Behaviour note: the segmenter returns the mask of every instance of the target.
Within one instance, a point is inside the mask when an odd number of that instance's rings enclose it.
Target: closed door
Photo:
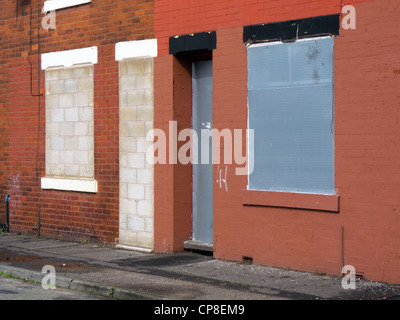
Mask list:
[[[193,240],[202,242],[213,243],[213,183],[212,150],[212,140],[209,136],[211,132],[212,126],[212,60],[194,62],[192,68],[193,101],[192,102],[192,122],[193,130],[197,133],[198,141],[198,163],[193,163]]]

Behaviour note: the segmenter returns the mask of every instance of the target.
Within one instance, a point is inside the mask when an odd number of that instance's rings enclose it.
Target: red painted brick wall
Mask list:
[[[400,62],[398,53],[400,49],[399,34],[400,27],[398,18],[400,7],[397,0],[373,0],[369,1],[342,1],[357,8],[357,30],[343,30],[335,40],[335,155],[336,191],[340,198],[340,210],[339,214],[301,209],[301,205],[296,209],[275,208],[262,206],[244,206],[242,198],[247,186],[247,177],[234,175],[235,166],[228,166],[228,192],[214,184],[214,257],[240,261],[244,257],[252,257],[255,263],[301,270],[339,275],[343,264],[354,265],[357,272],[372,280],[400,283],[400,122]],[[155,63],[155,128],[165,128],[167,122],[174,119],[175,98],[162,99],[174,93],[174,79],[180,74],[176,71],[173,78],[164,71],[174,72],[174,59],[168,55],[168,40],[170,36],[217,30],[217,48],[213,53],[213,128],[247,129],[247,74],[246,49],[242,42],[242,26],[247,25],[341,13],[341,1],[225,1],[203,1],[200,5],[194,1],[175,1],[155,0],[155,32],[159,45],[159,56]],[[176,174],[177,168],[170,165],[155,165],[155,246],[158,251],[182,251],[182,244],[176,240],[185,237],[175,220],[176,188],[185,180],[185,176]],[[216,166],[214,168],[214,182],[218,179]]]
[[[40,13],[43,4],[43,0],[30,0],[31,5],[16,8],[17,1],[5,0],[0,3],[0,115],[1,119],[0,132],[0,195],[3,199],[9,193],[11,197],[10,208],[11,218],[10,225],[11,231],[24,232],[36,232],[38,208],[41,210],[41,234],[71,239],[115,242],[118,238],[119,212],[119,128],[118,67],[114,52],[116,42],[154,38],[153,25],[153,2],[145,0],[96,0],[91,3],[56,11],[56,30],[47,31],[41,28],[39,32],[40,40],[38,46],[37,35],[37,28],[45,14]],[[82,48],[98,45],[98,62],[94,68],[94,94],[95,178],[98,182],[99,190],[97,194],[43,190],[40,186],[40,180],[45,174],[45,98],[31,97],[30,60],[33,66],[33,94],[38,94],[38,49],[40,54],[50,52]],[[44,72],[40,71],[40,88],[44,88]],[[0,210],[0,224],[4,219],[4,210]],[[32,37],[32,46],[30,42],[30,33]]]
[[[172,35],[177,35],[201,32],[215,30],[219,27],[227,27],[242,26],[269,22],[284,21],[323,15],[336,14],[340,12],[343,5],[364,2],[369,0],[302,0],[298,1],[284,0],[265,1],[255,0],[246,1],[242,0],[222,0],[218,1],[206,0],[199,4],[196,0],[183,1],[175,0],[171,1],[161,0],[155,0],[154,5],[155,10],[154,23],[156,36],[159,42],[159,55],[164,55],[168,53],[168,38]]]

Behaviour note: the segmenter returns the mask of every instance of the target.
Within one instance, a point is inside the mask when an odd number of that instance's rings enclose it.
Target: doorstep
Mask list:
[[[195,250],[200,251],[213,252],[213,245],[212,243],[208,243],[192,240],[186,240],[188,241],[184,241],[183,244],[184,249],[189,250]]]

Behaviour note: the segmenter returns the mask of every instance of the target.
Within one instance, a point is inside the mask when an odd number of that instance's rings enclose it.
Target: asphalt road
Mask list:
[[[8,278],[4,277],[0,277],[0,301],[5,300],[104,300],[104,298],[70,290],[60,288],[52,289],[45,290],[40,283],[34,283],[28,282],[18,279]]]

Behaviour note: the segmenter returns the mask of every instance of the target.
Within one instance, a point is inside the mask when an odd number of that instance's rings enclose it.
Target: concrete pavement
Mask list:
[[[248,264],[218,260],[210,256],[189,252],[173,254],[153,254],[100,245],[68,242],[25,235],[9,234],[1,234],[0,239],[0,273],[11,274],[16,277],[42,282],[46,274],[42,273],[43,266],[54,266],[56,273],[56,286],[124,300],[140,299],[153,300],[299,300],[363,300],[400,299],[400,286],[373,282],[357,279],[355,291],[342,289],[342,278]]]
[[[43,290],[41,284],[33,283],[16,279],[9,278],[3,277],[0,281],[0,301],[9,300],[80,300],[98,300],[109,299],[102,297],[98,297],[77,291],[70,290],[61,288],[57,288],[57,290]]]

